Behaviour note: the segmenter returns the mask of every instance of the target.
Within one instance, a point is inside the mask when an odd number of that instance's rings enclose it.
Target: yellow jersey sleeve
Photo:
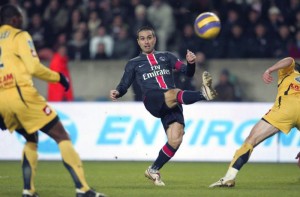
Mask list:
[[[51,70],[42,64],[41,64],[37,54],[31,37],[26,31],[22,31],[15,35],[15,40],[17,49],[16,50],[17,54],[16,55],[20,57],[24,63],[25,66],[28,72],[33,76],[48,82],[58,82],[60,78],[60,77],[58,73]]]
[[[281,81],[281,79],[282,79],[286,76],[294,72],[295,62],[295,60],[293,60],[292,64],[286,67],[279,70],[278,71],[278,80]]]

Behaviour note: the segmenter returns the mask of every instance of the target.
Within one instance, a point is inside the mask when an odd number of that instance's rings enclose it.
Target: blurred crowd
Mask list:
[[[195,52],[203,59],[224,58],[278,58],[289,56],[300,58],[300,5],[299,0],[178,0],[69,0],[62,1],[55,0],[2,0],[1,4],[8,2],[19,6],[22,10],[26,19],[24,27],[32,36],[41,59],[50,59],[53,53],[61,45],[67,46],[69,60],[129,59],[135,56],[140,52],[136,42],[136,30],[142,26],[148,25],[155,28],[158,39],[157,50],[168,50],[177,53],[181,58],[185,58],[186,48]],[[194,19],[201,13],[206,11],[214,12],[220,17],[222,24],[221,34],[214,40],[202,40],[194,34],[193,25]]]

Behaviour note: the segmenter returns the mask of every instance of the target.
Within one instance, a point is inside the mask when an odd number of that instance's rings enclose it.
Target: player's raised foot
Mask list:
[[[151,180],[153,181],[154,185],[159,186],[165,186],[164,182],[161,180],[161,176],[158,170],[152,169],[151,170],[151,165],[145,172],[145,177],[146,177]]]
[[[106,195],[102,193],[99,193],[92,189],[88,190],[89,191],[84,192],[78,189],[76,189],[76,197],[106,197]]]
[[[204,71],[202,75],[202,81],[203,81],[201,89],[202,89],[202,92],[203,96],[207,99],[205,100],[213,100],[217,95],[216,91],[213,89],[212,84],[212,77],[210,73],[206,71]]]
[[[38,197],[40,196],[36,193],[32,193],[28,190],[23,190],[22,197]]]
[[[229,179],[225,177],[222,178],[218,181],[214,183],[209,186],[210,188],[217,187],[234,187],[235,185],[235,180],[233,179]]]

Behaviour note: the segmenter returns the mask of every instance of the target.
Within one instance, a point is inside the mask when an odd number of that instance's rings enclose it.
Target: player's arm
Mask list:
[[[168,53],[169,59],[170,57],[171,65],[173,65],[173,69],[174,69],[185,74],[185,75],[189,77],[193,77],[195,72],[195,63],[196,57],[194,53],[188,50],[187,51],[186,59],[187,61],[187,65],[185,64],[181,61],[174,55],[170,53]]]
[[[126,94],[128,89],[131,85],[133,82],[135,78],[135,75],[134,64],[133,64],[130,62],[129,61],[125,67],[125,70],[120,82],[117,87],[116,90],[111,90],[110,95],[110,96],[113,101],[121,97]]]
[[[31,75],[45,81],[52,82],[58,82],[60,81],[60,77],[59,73],[53,71],[48,68],[42,64],[41,64],[35,49],[31,36],[25,31],[18,33],[15,38],[15,40],[18,44],[17,54],[23,61],[26,67],[26,68]]]
[[[295,62],[293,58],[289,57],[285,58],[280,60],[270,67],[264,72],[262,77],[264,82],[268,84],[272,82],[273,82],[273,78],[271,74],[275,71],[278,71],[279,78],[280,78],[285,75],[289,73],[293,72],[295,64]]]

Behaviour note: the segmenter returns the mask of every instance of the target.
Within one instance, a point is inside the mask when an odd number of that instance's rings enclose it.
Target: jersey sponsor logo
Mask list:
[[[52,112],[51,108],[49,106],[45,106],[43,109],[44,112],[47,116],[51,114]]]
[[[170,74],[171,74],[170,70],[166,69],[161,69],[160,65],[158,63],[154,54],[148,54],[147,57],[149,63],[150,63],[152,71],[154,72],[149,73],[145,73],[143,76],[144,80],[154,77],[155,77],[157,82],[162,89],[166,89],[168,88],[166,83],[165,82],[163,75]]]
[[[166,61],[166,58],[162,56],[158,58],[162,61]]]
[[[0,76],[0,87],[6,87],[11,86],[14,82],[14,77],[12,73],[10,73],[3,76]]]
[[[34,44],[32,40],[28,40],[28,42],[32,56],[35,57],[37,57],[37,54],[35,49]]]
[[[291,83],[290,86],[291,89],[295,91],[300,91],[300,85],[295,84]]]
[[[300,83],[300,76],[299,76],[295,78],[296,81]]]

